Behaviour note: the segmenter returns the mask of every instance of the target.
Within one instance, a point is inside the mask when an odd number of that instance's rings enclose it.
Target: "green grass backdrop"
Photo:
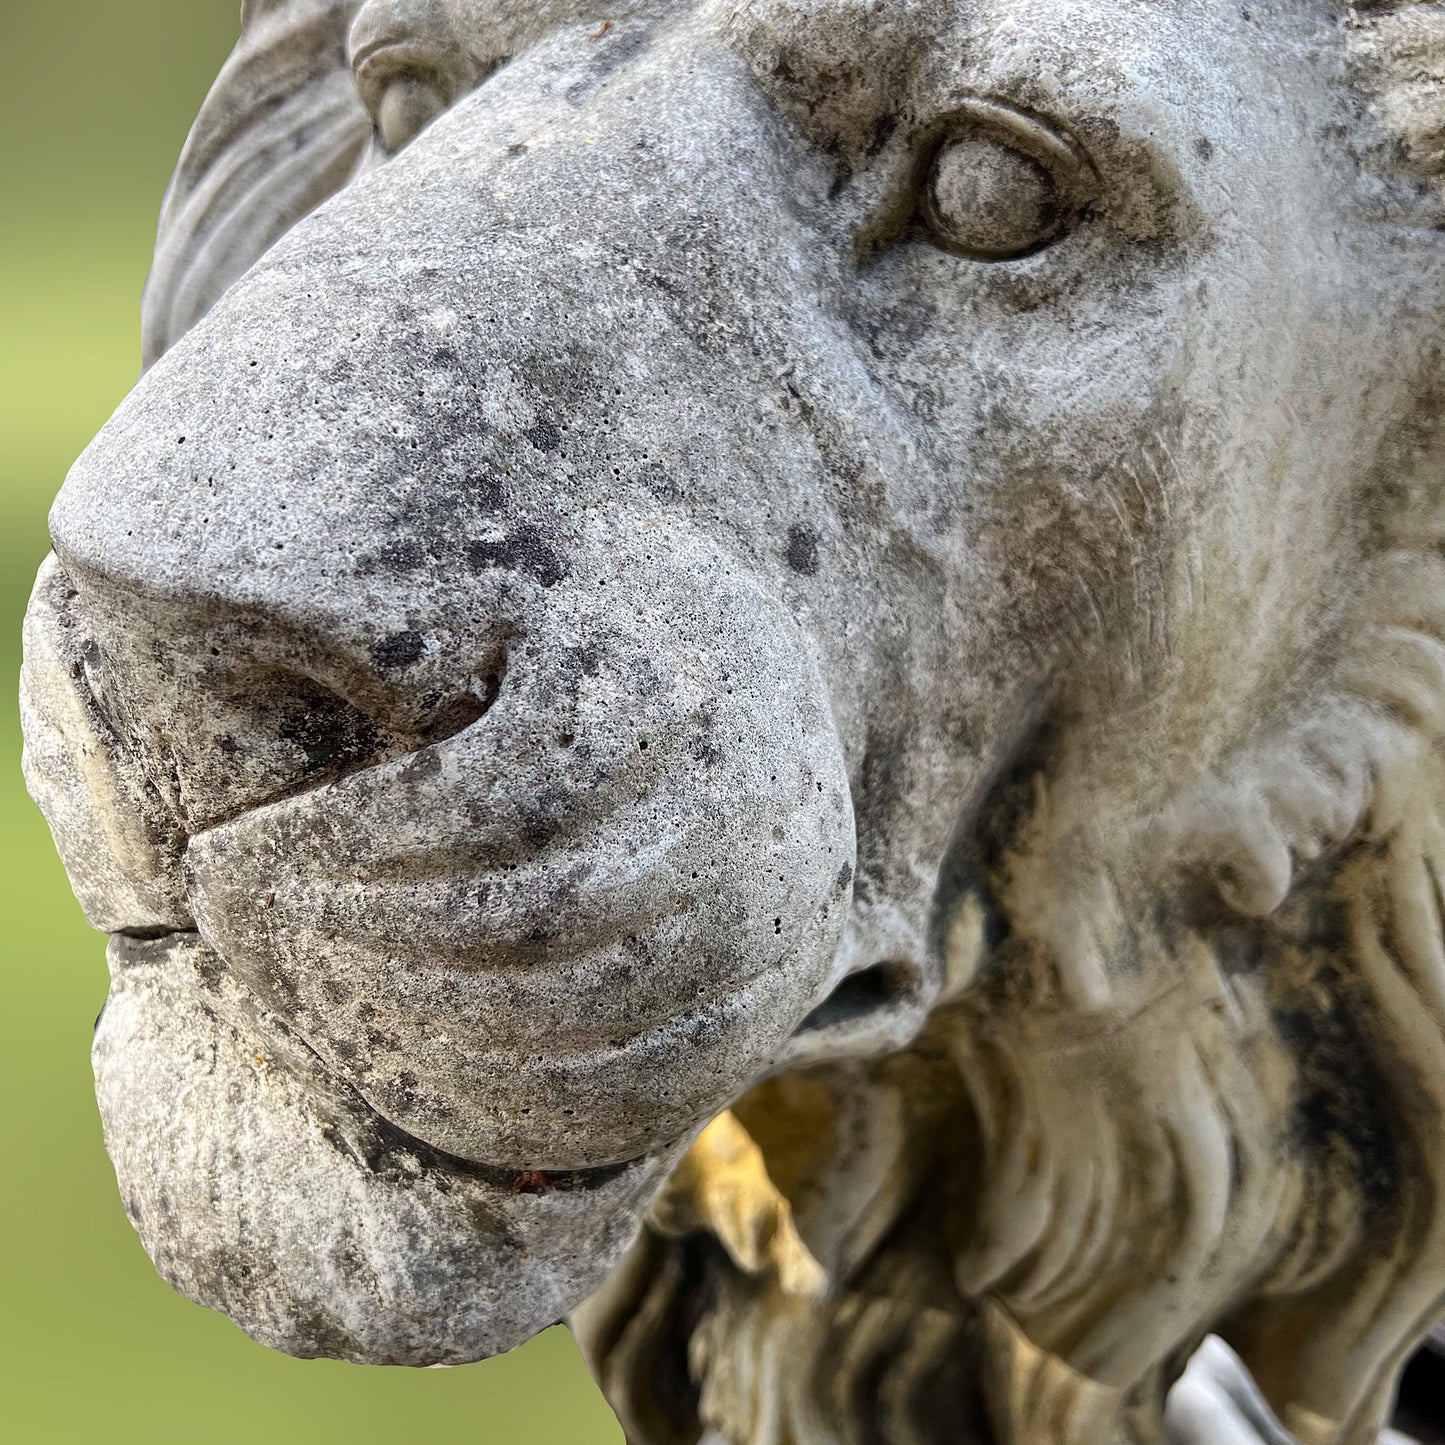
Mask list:
[[[35,568],[46,551],[46,510],[70,463],[130,387],[138,371],[138,302],[161,192],[189,123],[238,28],[238,0],[3,0],[0,53],[0,631],[4,705],[0,712],[0,888],[4,888],[0,998],[0,1437],[18,1442],[194,1442],[341,1445],[440,1439],[534,1445],[620,1445],[621,1436],[562,1330],[553,1330],[510,1357],[451,1371],[407,1371],[288,1360],[257,1347],[225,1320],[179,1299],[155,1276],[121,1212],[92,1099],[88,1057],[90,1029],[105,993],[104,940],[86,930],[39,816],[23,794],[15,694],[21,617]]]

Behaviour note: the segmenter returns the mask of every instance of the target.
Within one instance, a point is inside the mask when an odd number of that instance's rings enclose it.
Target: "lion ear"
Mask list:
[[[242,35],[209,94],[192,129],[163,205],[154,260],[142,304],[144,364],[148,367],[207,312],[225,290],[294,225],[344,185],[356,168],[370,135],[370,122],[354,88],[347,57],[347,32],[361,0],[246,0],[242,9]]]

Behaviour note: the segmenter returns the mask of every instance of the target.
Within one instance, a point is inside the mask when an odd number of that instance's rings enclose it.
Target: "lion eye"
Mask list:
[[[1087,200],[1092,170],[1068,141],[1031,118],[994,104],[976,103],[955,121],[955,127],[936,149],[926,171],[919,206],[921,221],[935,242],[952,252],[977,259],[998,261],[1028,256],[1062,236]]]
[[[935,157],[923,193],[923,215],[936,238],[949,249],[983,259],[1001,259],[1020,256],[1042,245],[1058,231],[1061,209],[1056,189],[1049,175],[1037,162],[992,137],[977,133],[946,144]]]

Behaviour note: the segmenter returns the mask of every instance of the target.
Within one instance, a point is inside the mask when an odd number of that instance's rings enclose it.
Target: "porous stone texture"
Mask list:
[[[612,1170],[550,1175],[490,1168],[441,1154],[389,1125],[350,1090],[332,1080],[282,1022],[259,1011],[199,939],[175,935],[155,942],[116,938],[110,946],[113,989],[95,1036],[94,1063],[105,1134],[128,1215],[163,1276],[185,1296],[231,1315],[259,1342],[297,1355],[416,1365],[465,1363],[510,1348],[559,1318],[598,1282],[610,1258],[631,1239],[656,1181],[682,1149]]]
[[[148,371],[66,480],[26,629],[27,772],[91,922],[111,935],[116,984],[95,1047],[106,1136],[136,1226],[168,1279],[281,1349],[380,1361],[448,1362],[503,1350],[565,1313],[634,1445],[969,1441],[982,1445],[1364,1445],[1381,1437],[1399,1367],[1445,1306],[1445,410],[1445,4],[1285,0],[471,0],[247,0],[240,43],[203,108],[167,199],[143,316]]]

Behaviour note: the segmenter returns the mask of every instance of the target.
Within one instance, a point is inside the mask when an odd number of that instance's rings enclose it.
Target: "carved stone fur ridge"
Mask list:
[[[166,199],[142,317],[147,374],[66,480],[25,628],[26,773],[91,923],[111,935],[112,995],[94,1045],[98,1097],[127,1212],[164,1276],[287,1352],[419,1365],[493,1355],[566,1315],[633,1445],[1366,1445],[1384,1437],[1399,1370],[1445,1304],[1445,4],[1269,0],[751,0],[247,0],[239,43],[201,111]]]

